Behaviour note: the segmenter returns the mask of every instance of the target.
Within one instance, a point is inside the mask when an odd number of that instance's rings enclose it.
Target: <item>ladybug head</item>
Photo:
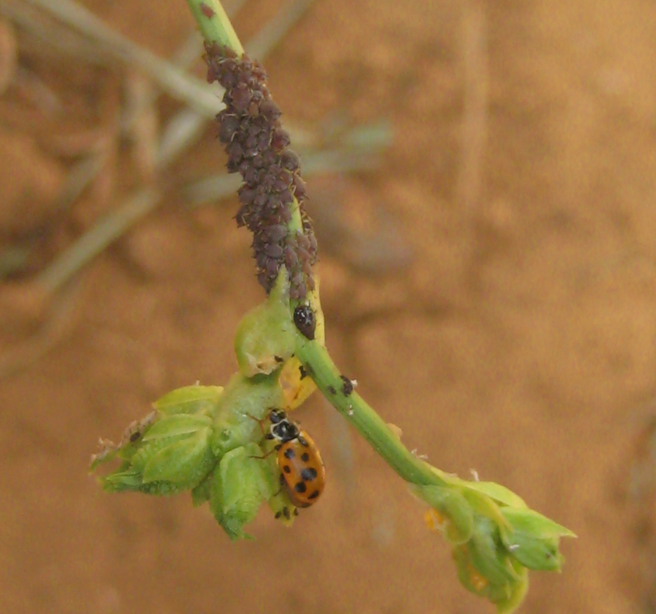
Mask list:
[[[273,437],[274,438],[284,443],[298,438],[299,434],[299,430],[296,424],[285,418],[277,423],[272,423],[270,432]]]

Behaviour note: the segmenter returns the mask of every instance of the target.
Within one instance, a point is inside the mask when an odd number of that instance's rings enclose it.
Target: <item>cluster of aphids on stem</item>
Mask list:
[[[274,284],[281,266],[285,264],[290,280],[290,299],[301,300],[315,287],[311,269],[317,258],[317,246],[310,220],[302,205],[305,194],[305,184],[299,173],[300,167],[298,156],[289,148],[290,138],[280,123],[281,110],[272,99],[266,83],[266,72],[258,63],[243,55],[239,57],[231,48],[207,44],[205,57],[208,68],[208,82],[218,81],[225,90],[223,101],[227,107],[216,116],[219,123],[219,139],[225,146],[228,157],[227,169],[231,173],[239,172],[245,182],[238,191],[241,206],[236,216],[238,226],[246,226],[253,234],[253,251],[256,262],[258,281],[269,294]],[[301,214],[302,228],[293,233],[288,232],[294,197],[298,202]]]

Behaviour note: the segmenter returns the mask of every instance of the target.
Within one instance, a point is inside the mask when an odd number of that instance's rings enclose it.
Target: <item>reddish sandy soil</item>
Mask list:
[[[387,117],[396,135],[376,171],[309,182],[320,243],[322,290],[331,353],[385,419],[403,428],[403,440],[445,470],[501,482],[522,495],[531,506],[573,529],[580,538],[563,544],[567,561],[562,575],[533,573],[524,613],[626,614],[652,611],[654,567],[651,436],[656,376],[656,4],[642,0],[496,0],[484,6],[453,0],[318,1],[266,61],[272,90],[289,121],[309,128],[338,111],[358,123]],[[297,414],[324,452],[329,482],[323,498],[287,531],[263,511],[251,528],[257,540],[231,544],[206,509],[193,509],[188,497],[106,496],[86,472],[99,435],[116,439],[128,422],[149,412],[149,403],[171,389],[195,382],[224,384],[236,367],[231,341],[240,316],[264,297],[252,274],[248,233],[235,227],[236,199],[190,211],[173,189],[169,200],[98,256],[54,302],[44,307],[32,290],[40,272],[98,218],[149,179],[147,155],[115,136],[133,74],[118,62],[99,68],[36,40],[17,25],[18,63],[0,101],[0,248],[32,239],[34,247],[25,268],[0,283],[1,365],[27,363],[0,381],[0,562],[0,612],[24,613],[388,613],[492,612],[492,608],[460,588],[446,543],[425,529],[421,510],[402,483],[317,395]],[[170,57],[194,28],[184,0],[89,0],[84,4],[126,36],[163,56]],[[55,198],[74,162],[100,142],[106,153],[106,170],[70,209],[60,211]],[[164,174],[175,185],[218,169],[224,161],[210,125],[203,140]],[[250,2],[234,21],[245,41],[265,23],[279,3]],[[339,239],[347,222],[364,233],[346,245]],[[158,106],[164,120],[180,106],[165,95]]]

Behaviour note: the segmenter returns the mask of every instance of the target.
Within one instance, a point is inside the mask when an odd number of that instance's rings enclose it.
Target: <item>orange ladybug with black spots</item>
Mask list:
[[[297,507],[304,508],[313,505],[319,498],[325,487],[325,468],[319,451],[312,438],[293,421],[289,419],[284,411],[275,409],[269,413],[270,430],[266,437],[280,442],[275,446],[277,453],[277,461],[280,471],[280,478],[281,484],[292,503]]]

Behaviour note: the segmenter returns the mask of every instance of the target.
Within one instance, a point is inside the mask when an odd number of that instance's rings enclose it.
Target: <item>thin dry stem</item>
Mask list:
[[[462,50],[465,79],[465,88],[464,111],[462,126],[462,153],[457,185],[457,200],[469,216],[480,201],[482,182],[482,161],[487,135],[488,91],[487,22],[484,0],[466,0],[462,6]]]

